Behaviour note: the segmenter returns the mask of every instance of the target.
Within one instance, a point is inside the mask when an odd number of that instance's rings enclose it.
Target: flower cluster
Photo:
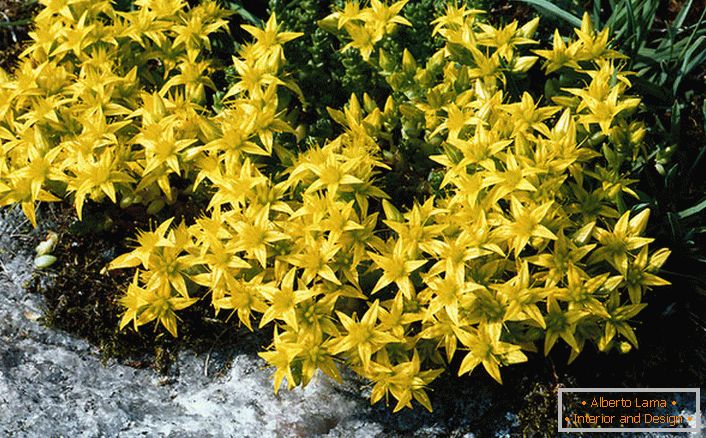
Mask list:
[[[546,356],[561,340],[573,361],[589,342],[606,352],[624,340],[638,346],[630,321],[643,309],[646,290],[668,283],[656,275],[670,251],[650,249],[651,238],[643,236],[650,212],[627,210],[624,195],[632,195],[629,162],[641,154],[642,125],[630,119],[640,100],[626,94],[631,84],[604,32],[596,33],[586,17],[574,42],[555,35],[552,50],[532,50],[538,20],[495,27],[483,20],[483,11],[452,5],[432,24],[446,43],[422,65],[406,50],[397,58],[379,46],[409,22],[400,15],[406,0],[389,4],[373,0],[366,6],[352,0],[319,24],[342,38],[342,51],[357,51],[386,81],[391,91],[384,103],[353,94],[344,109],[329,108],[329,115],[340,127],[340,135],[321,144],[302,145],[302,151],[283,148],[281,138],[294,135],[282,96],[306,98],[286,74],[282,45],[300,35],[281,31],[273,15],[263,29],[245,26],[255,41],[242,47],[233,62],[237,80],[224,95],[224,110],[212,117],[201,107],[209,62],[200,52],[209,48],[207,34],[222,25],[220,10],[207,3],[190,10],[146,4],[134,13],[111,13],[107,3],[94,3],[92,15],[52,3],[44,13],[76,22],[44,25],[48,28],[91,29],[87,37],[77,39],[63,29],[64,39],[45,47],[37,42],[29,49],[32,56],[0,90],[10,96],[0,131],[5,159],[1,171],[4,204],[21,202],[28,213],[36,200],[53,200],[63,193],[51,183],[64,184],[79,210],[86,198],[133,199],[154,189],[168,201],[175,199],[169,176],[180,176],[210,194],[208,208],[192,223],[165,221],[154,230],[139,233],[134,250],[113,260],[112,269],[135,269],[134,279],[120,301],[124,309],[120,327],[158,323],[176,337],[178,312],[200,299],[209,299],[215,311],[236,315],[244,326],[272,329],[274,342],[261,356],[274,368],[275,392],[286,378],[289,387],[308,384],[319,370],[337,380],[343,363],[372,383],[371,402],[394,397],[397,411],[416,402],[432,410],[425,388],[458,357],[460,376],[481,366],[500,383],[500,367],[522,362],[541,345]],[[382,174],[395,171],[400,144],[418,148],[424,166],[434,167],[436,193],[406,209],[396,206],[382,187]],[[545,95],[514,89],[530,69],[543,76],[535,64],[544,59]],[[63,71],[62,81],[41,81],[44,69]],[[174,25],[165,25],[161,14],[178,10]],[[103,29],[111,16],[118,33]]]
[[[223,96],[224,109],[218,114],[206,119],[209,129],[207,139],[188,148],[188,155],[194,164],[192,190],[204,184],[211,196],[207,211],[190,226],[183,223],[170,228],[173,219],[166,220],[154,231],[142,232],[137,236],[135,250],[118,258],[111,263],[111,269],[138,268],[133,281],[120,302],[126,310],[122,317],[121,328],[132,322],[135,329],[155,320],[177,337],[177,311],[194,303],[202,294],[202,289],[208,289],[215,310],[232,309],[246,326],[251,327],[252,312],[265,313],[264,293],[274,293],[274,284],[267,268],[274,255],[286,252],[286,246],[272,250],[292,238],[277,230],[285,228],[284,222],[292,211],[290,206],[282,200],[287,186],[273,182],[277,175],[269,176],[262,172],[263,158],[271,155],[276,148],[274,138],[276,133],[292,131],[278,107],[278,89],[287,87],[297,93],[297,85],[287,82],[280,71],[284,63],[282,45],[299,34],[279,31],[276,17],[272,16],[263,30],[248,25],[243,27],[256,39],[253,43],[242,47],[238,57],[233,60],[239,79]]]
[[[80,218],[86,200],[99,202],[105,198],[124,207],[134,204],[146,205],[155,213],[167,202],[174,203],[177,194],[169,178],[187,177],[194,167],[193,147],[209,140],[212,123],[204,116],[205,88],[214,88],[209,76],[212,62],[206,57],[210,48],[209,35],[227,24],[225,11],[209,0],[188,10],[184,1],[137,1],[135,11],[123,12],[115,9],[111,1],[92,2],[60,1],[43,1],[45,8],[36,16],[31,42],[12,78],[0,70],[0,139],[3,143],[0,164],[0,205],[19,204],[31,222],[36,225],[35,204],[39,201],[56,201],[70,195]]]

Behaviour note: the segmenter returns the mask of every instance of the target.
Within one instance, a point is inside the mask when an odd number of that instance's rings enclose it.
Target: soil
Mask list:
[[[28,38],[27,32],[29,31],[30,21],[37,8],[37,4],[36,0],[0,0],[0,67],[6,71],[11,71],[17,64],[18,57],[24,47],[24,43]]]

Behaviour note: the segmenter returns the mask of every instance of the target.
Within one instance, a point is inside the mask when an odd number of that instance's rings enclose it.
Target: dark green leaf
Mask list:
[[[682,7],[682,8],[677,16],[674,21],[673,25],[677,28],[681,28],[691,8],[693,1],[694,0],[688,0]]]
[[[706,198],[705,198],[694,206],[687,209],[683,210],[678,213],[679,218],[683,219],[699,213],[706,210]]]
[[[572,27],[580,28],[581,24],[581,19],[577,17],[569,12],[564,10],[552,3],[546,0],[517,0],[534,6],[538,9],[542,11],[555,16],[569,23]]]

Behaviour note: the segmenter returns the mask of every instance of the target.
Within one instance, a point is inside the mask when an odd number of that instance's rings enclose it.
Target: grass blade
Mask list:
[[[627,39],[625,42],[628,44],[629,50],[628,54],[632,59],[636,53],[638,33],[639,31],[637,27],[633,8],[632,4],[632,0],[628,0],[624,2],[626,7],[627,21]]]
[[[691,45],[685,53],[682,64],[674,81],[673,92],[675,95],[682,81],[694,68],[703,63],[706,59],[706,36],[701,36]]]
[[[13,21],[0,21],[0,28],[5,27],[11,28],[13,27],[24,26],[32,22],[32,20],[28,18],[26,19],[19,20]]]
[[[706,198],[694,206],[683,210],[678,213],[679,218],[682,219],[692,216],[706,210]]]
[[[595,0],[593,3],[593,9],[591,17],[592,22],[595,26],[596,28],[601,29],[602,29],[600,13],[602,5],[602,4],[601,0]]]
[[[229,4],[231,10],[239,15],[250,24],[255,25],[259,25],[262,21],[254,15],[243,6],[240,2],[239,2]]]
[[[688,13],[690,10],[693,3],[693,0],[688,0],[682,8],[677,16],[674,21],[673,26],[677,28],[677,29],[682,27],[684,22],[687,17]]]
[[[581,24],[581,19],[577,17],[571,13],[564,10],[547,0],[516,0],[532,5],[536,8],[541,10],[547,13],[555,16],[567,22],[572,26],[576,28],[580,28]]]

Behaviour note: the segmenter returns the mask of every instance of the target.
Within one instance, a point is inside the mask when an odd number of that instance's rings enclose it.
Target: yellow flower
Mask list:
[[[544,348],[544,352],[545,356],[549,354],[556,342],[560,337],[575,351],[580,352],[581,349],[575,337],[576,326],[579,321],[587,315],[586,312],[578,310],[562,310],[556,299],[550,296],[547,301],[547,313],[544,318],[546,322],[546,330]]]
[[[302,252],[283,257],[283,259],[293,265],[304,269],[301,277],[304,284],[308,285],[317,277],[318,277],[336,284],[342,284],[329,264],[340,249],[340,245],[328,240],[311,241]]]
[[[123,254],[112,261],[109,265],[109,269],[121,269],[135,267],[141,264],[144,269],[149,269],[150,263],[150,258],[159,248],[167,246],[173,246],[174,242],[170,241],[166,236],[170,226],[173,221],[173,217],[160,224],[156,230],[150,232],[140,231],[135,241],[137,245],[135,249],[129,253]]]
[[[254,37],[256,41],[253,46],[251,55],[265,65],[278,65],[284,58],[282,44],[294,40],[304,34],[297,32],[280,32],[275,14],[272,14],[266,23],[264,29],[261,29],[251,25],[241,25],[243,29]]]
[[[536,187],[530,182],[529,178],[540,173],[540,170],[526,165],[521,165],[517,158],[524,158],[508,152],[505,156],[505,170],[501,171],[491,168],[491,170],[484,173],[482,187],[494,187],[489,195],[491,202],[495,202],[513,193],[521,191],[537,191]]]
[[[576,44],[569,44],[568,47],[559,33],[558,29],[555,29],[553,39],[553,45],[552,50],[534,50],[534,53],[546,59],[544,65],[546,73],[549,74],[565,67],[578,70],[580,66],[577,62],[577,54],[580,46]]]
[[[302,346],[301,351],[297,357],[301,364],[301,385],[306,386],[313,378],[317,370],[323,371],[327,376],[340,383],[342,380],[333,356],[328,351],[326,347],[318,337],[314,336],[305,336],[303,340],[298,344]]]
[[[510,204],[513,221],[504,219],[504,224],[497,228],[495,232],[497,238],[507,239],[511,243],[510,247],[514,250],[515,257],[518,257],[520,253],[525,247],[532,237],[536,237],[544,239],[554,240],[558,238],[554,233],[541,223],[547,215],[553,203],[549,202],[532,208],[524,206],[517,198],[512,196]]]
[[[357,357],[360,361],[364,369],[368,369],[373,354],[382,348],[387,344],[401,341],[399,339],[384,331],[380,330],[377,324],[379,309],[379,302],[377,299],[368,309],[359,322],[340,311],[336,313],[345,331],[345,334],[331,342],[330,350],[332,354],[338,354],[344,352],[349,352]]]
[[[605,351],[613,344],[613,340],[618,333],[630,342],[633,346],[638,347],[638,342],[634,332],[628,323],[628,321],[636,316],[646,307],[645,303],[620,305],[620,295],[616,292],[612,292],[606,303],[607,310],[610,315],[605,322],[604,332],[598,342],[598,347],[600,351]]]
[[[287,341],[288,336],[278,334],[277,328],[275,328],[273,340],[274,351],[259,352],[258,355],[268,362],[267,363],[276,368],[273,379],[274,383],[274,392],[277,394],[284,378],[286,376],[289,389],[295,387],[297,383],[294,378],[291,367],[293,361],[302,348],[300,345],[295,342]]]
[[[101,194],[105,194],[113,203],[117,202],[116,188],[116,184],[125,183],[130,183],[135,180],[125,172],[120,170],[120,164],[114,154],[113,149],[106,149],[100,156],[93,158],[86,158],[79,155],[77,159],[75,175],[67,178],[68,182],[67,191],[75,193],[75,200],[74,205],[80,220],[82,217],[82,211],[85,200],[89,196],[93,199],[99,199]]]
[[[640,99],[634,98],[623,99],[619,101],[620,93],[620,89],[616,87],[611,90],[605,99],[598,99],[586,93],[581,94],[582,102],[589,109],[589,114],[582,114],[579,118],[579,122],[588,127],[591,124],[599,124],[603,135],[611,135],[611,126],[616,116],[623,111],[633,109],[640,103]]]
[[[530,286],[530,275],[528,263],[523,261],[516,276],[502,284],[490,285],[491,288],[497,290],[499,294],[505,297],[509,304],[503,319],[510,321],[519,321],[528,320],[542,328],[546,328],[546,324],[542,313],[537,304],[543,300],[547,294],[547,290]]]
[[[457,329],[456,331],[458,338],[464,346],[469,348],[469,351],[464,358],[459,368],[458,375],[460,376],[466,373],[470,373],[481,363],[490,376],[500,383],[502,383],[499,368],[500,365],[506,363],[510,364],[523,362],[527,360],[526,356],[522,352],[520,346],[505,342],[500,341],[501,329],[501,325],[497,324],[481,324],[477,329],[473,328],[469,330]]]
[[[368,25],[358,25],[347,23],[345,28],[352,40],[342,48],[342,52],[348,49],[355,49],[359,51],[364,61],[368,61],[375,48],[375,44],[379,41],[379,36],[376,40],[375,30]]]
[[[231,316],[236,312],[239,319],[248,329],[252,330],[251,321],[254,312],[260,313],[264,313],[268,307],[263,300],[263,295],[275,293],[277,289],[274,282],[269,282],[263,283],[265,276],[261,273],[248,280],[225,277],[226,288],[224,297],[213,301],[213,305],[217,313],[224,309],[232,309]]]
[[[275,226],[269,219],[269,208],[264,207],[257,210],[251,209],[244,215],[243,219],[230,224],[238,237],[233,247],[238,251],[245,251],[248,258],[257,260],[263,269],[267,267],[267,246],[290,237],[277,230]]]
[[[641,249],[637,256],[632,260],[626,259],[617,267],[627,286],[631,303],[634,304],[640,304],[645,290],[649,287],[654,286],[666,286],[672,284],[654,274],[665,262],[671,251],[664,249],[656,251],[652,256],[648,256],[648,246],[644,245]]]
[[[646,209],[631,219],[629,211],[626,211],[617,221],[612,232],[597,226],[594,231],[594,235],[600,244],[599,248],[592,252],[588,262],[591,263],[596,263],[603,260],[609,262],[618,269],[626,266],[629,251],[642,248],[652,242],[654,238],[639,237],[646,227],[650,213],[650,209]]]
[[[341,11],[335,12],[332,16],[337,18],[337,27],[339,30],[345,27],[348,22],[358,20],[364,16],[361,12],[360,5],[358,2],[346,2],[343,9]]]
[[[447,270],[443,279],[436,276],[424,280],[429,287],[418,295],[420,302],[427,304],[424,321],[431,319],[431,317],[436,315],[443,309],[450,320],[457,326],[461,326],[460,315],[462,304],[472,291],[484,288],[472,282],[466,282],[463,270]]]
[[[593,60],[599,58],[622,58],[625,56],[613,50],[609,49],[609,33],[610,29],[606,27],[596,35],[588,13],[584,12],[582,19],[581,28],[574,30],[579,38],[580,48],[576,56],[583,60]]]
[[[431,24],[435,24],[432,32],[432,36],[440,32],[443,36],[443,31],[447,28],[452,28],[457,29],[463,26],[466,21],[466,17],[470,16],[473,17],[476,15],[484,13],[484,11],[476,9],[466,9],[466,4],[461,4],[460,8],[457,4],[451,3],[447,3],[445,11],[443,15],[433,20]]]
[[[383,272],[376,284],[371,293],[373,294],[379,291],[391,283],[395,283],[406,298],[411,299],[414,295],[414,287],[409,277],[410,274],[421,267],[426,264],[427,260],[409,260],[408,255],[411,248],[401,241],[397,241],[391,253],[382,254],[382,255],[371,252],[367,254]]]
[[[406,221],[402,222],[388,220],[384,221],[390,229],[394,230],[398,235],[399,240],[401,244],[408,247],[408,255],[415,258],[420,250],[430,254],[437,252],[440,243],[437,239],[445,227],[443,224],[433,224],[433,217],[443,212],[443,210],[435,207],[433,198],[429,198],[423,205],[415,204],[410,212],[406,213]]]
[[[146,299],[147,291],[139,286],[139,272],[136,271],[132,282],[130,283],[126,292],[123,296],[118,299],[118,304],[125,309],[121,318],[119,326],[121,330],[132,321],[135,330],[138,330],[138,317],[148,304]]]
[[[298,326],[296,314],[296,305],[315,296],[316,292],[310,289],[294,289],[294,282],[297,269],[291,268],[281,281],[279,288],[275,289],[270,289],[261,291],[263,296],[269,304],[268,308],[264,313],[258,328],[261,328],[270,322],[276,319],[284,321],[290,327],[295,331],[298,331]]]
[[[205,11],[205,7],[208,1],[196,8],[191,10],[189,16],[182,19],[183,23],[173,27],[172,30],[176,35],[173,41],[173,46],[185,45],[187,51],[192,51],[199,50],[203,47],[209,50],[211,49],[209,35],[219,30],[219,29],[227,26],[228,22],[222,19],[217,19],[211,22],[211,17],[202,15]]]
[[[524,25],[523,29],[517,30],[518,22],[514,21],[504,27],[499,29],[484,23],[477,24],[481,28],[482,32],[477,35],[478,44],[481,45],[496,48],[496,53],[503,57],[504,60],[508,61],[514,57],[514,52],[515,46],[529,44],[534,44],[537,42],[525,36],[534,33],[529,30],[537,27],[540,18],[536,18]]]
[[[384,353],[378,360],[384,364],[375,363],[372,372],[372,379],[375,383],[371,395],[371,402],[374,403],[390,393],[398,401],[392,412],[397,412],[405,407],[412,408],[412,399],[416,400],[431,413],[432,409],[430,400],[424,389],[443,371],[439,369],[421,371],[421,360],[418,351],[414,348],[411,359],[392,366]]]
[[[157,289],[148,287],[144,296],[145,305],[144,310],[141,311],[137,320],[137,325],[143,325],[156,319],[173,337],[177,337],[177,317],[175,312],[191,305],[199,299],[176,296],[171,296],[171,291],[166,285]]]

